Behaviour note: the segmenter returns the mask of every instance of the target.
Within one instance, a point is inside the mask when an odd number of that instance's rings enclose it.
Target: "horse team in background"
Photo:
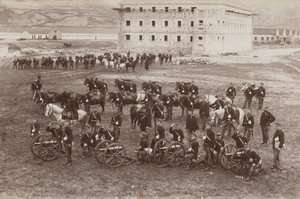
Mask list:
[[[150,65],[155,62],[157,56],[153,54],[148,54],[144,53],[141,55],[137,53],[135,57],[130,55],[129,51],[126,56],[119,53],[105,53],[99,56],[95,56],[94,54],[78,55],[74,57],[70,56],[59,56],[55,58],[51,57],[33,58],[17,58],[13,60],[13,69],[40,69],[63,70],[78,70],[81,66],[85,69],[94,69],[98,61],[100,66],[105,66],[106,69],[116,69],[120,71],[127,71],[131,68],[133,72],[138,64],[145,65],[146,70],[148,70]],[[166,63],[172,61],[172,56],[165,54],[159,54],[158,57],[162,64],[165,59]]]

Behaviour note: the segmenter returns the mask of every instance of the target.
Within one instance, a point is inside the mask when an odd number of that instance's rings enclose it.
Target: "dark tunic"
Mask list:
[[[182,130],[181,129],[173,130],[172,126],[171,128],[170,126],[169,133],[173,135],[173,139],[171,140],[176,141],[182,142],[184,138],[184,135]]]
[[[275,121],[275,117],[269,112],[267,111],[263,111],[261,115],[260,121],[260,125],[263,126],[269,126],[270,124],[271,123]]]
[[[226,96],[229,97],[235,97],[236,95],[236,89],[233,87],[229,87],[226,92]]]
[[[276,130],[272,139],[272,145],[274,149],[274,147],[277,148],[283,148],[284,142],[285,142],[284,133],[282,130]],[[279,141],[279,145],[278,143]],[[279,146],[276,146],[277,145]]]
[[[244,119],[243,117],[243,122],[242,126],[245,127],[253,129],[254,125],[254,118],[252,114],[245,114]]]
[[[213,130],[209,129],[206,131],[207,135],[205,136],[204,143],[205,146],[210,148],[213,149],[215,148],[215,134]]]
[[[245,144],[249,142],[248,141],[246,137],[242,137],[237,135],[237,134],[236,132],[233,136],[232,134],[232,138],[236,141],[236,144],[237,148],[241,148],[245,147]]]

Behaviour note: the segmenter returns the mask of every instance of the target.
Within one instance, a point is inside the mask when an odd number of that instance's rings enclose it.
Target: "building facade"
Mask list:
[[[298,41],[300,41],[300,30],[290,29],[286,29],[258,28],[254,28],[253,31],[253,43],[256,44],[283,44],[292,43]]]
[[[154,1],[142,2],[144,1],[125,2],[115,9],[119,14],[120,20],[119,24],[118,47],[120,51],[147,52],[163,52],[187,54],[218,54],[228,52],[237,52],[250,50],[252,47],[252,12],[248,10],[231,5],[222,3],[215,3],[211,2],[205,3],[200,3],[197,1],[182,1],[175,0],[162,3]]]

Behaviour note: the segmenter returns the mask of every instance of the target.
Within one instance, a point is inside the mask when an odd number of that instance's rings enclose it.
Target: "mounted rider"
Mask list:
[[[70,95],[70,99],[69,99],[63,112],[62,113],[62,119],[65,119],[74,120],[78,119],[78,105],[77,100],[74,93],[71,93]]]
[[[210,107],[215,109],[216,110],[223,108],[224,108],[225,104],[223,100],[222,101],[221,96],[216,96],[217,100],[212,104],[211,103]]]

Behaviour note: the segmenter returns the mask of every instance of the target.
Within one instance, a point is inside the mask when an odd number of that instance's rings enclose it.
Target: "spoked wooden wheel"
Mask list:
[[[183,163],[184,163],[185,159],[185,150],[184,145],[180,142],[173,142],[167,147],[166,152],[166,163],[170,166],[178,166]]]
[[[58,152],[60,149],[60,145],[57,139],[53,137],[51,136],[53,135],[40,135],[35,138],[31,147],[31,150],[34,156],[41,158],[43,160],[48,161],[56,159],[58,156]]]
[[[219,160],[219,164],[225,169],[230,170],[232,168],[231,159],[231,158],[233,154],[237,149],[235,145],[231,144],[230,144],[228,145],[227,145],[221,149],[218,160]]]
[[[106,149],[112,142],[107,140],[103,140],[105,141],[101,141],[96,147],[95,150],[95,154],[96,160],[99,162],[97,163],[104,164],[105,164],[104,157],[105,156],[103,156]]]
[[[236,175],[243,175],[248,173],[250,168],[250,164],[247,161],[245,157],[244,151],[243,147],[242,149],[239,149],[234,152],[231,158],[231,162],[232,170]]]
[[[103,155],[104,161],[107,166],[111,168],[115,168],[120,166],[123,165],[124,160],[127,156],[126,155],[126,151],[124,147],[121,144],[117,143],[112,143],[106,148]]]
[[[165,139],[161,139],[157,141],[154,147],[153,157],[153,161],[157,163],[161,163],[165,162],[166,154],[166,150],[168,146],[170,143],[171,142]]]

